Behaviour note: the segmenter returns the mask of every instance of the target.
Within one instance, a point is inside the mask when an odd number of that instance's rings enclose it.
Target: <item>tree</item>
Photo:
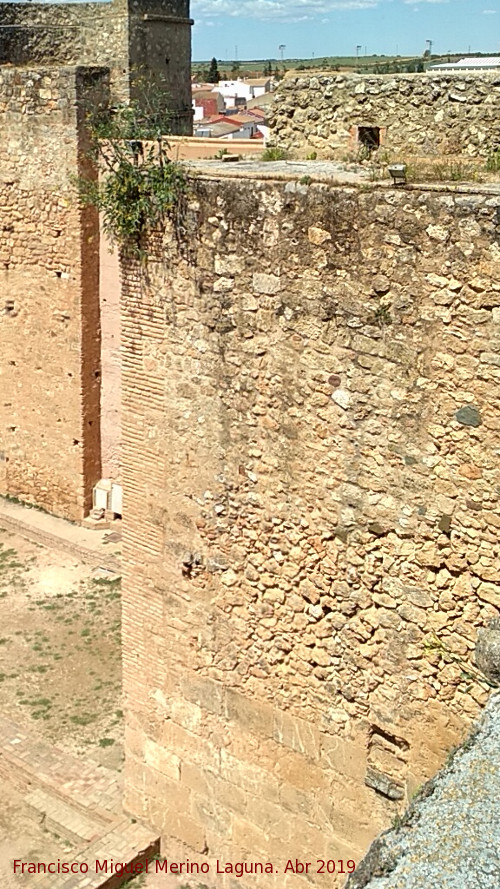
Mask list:
[[[207,77],[207,82],[215,84],[218,84],[220,80],[220,75],[219,75],[217,59],[214,56],[211,61]]]
[[[233,78],[237,78],[239,74],[241,65],[239,61],[234,61],[232,66],[231,73]]]

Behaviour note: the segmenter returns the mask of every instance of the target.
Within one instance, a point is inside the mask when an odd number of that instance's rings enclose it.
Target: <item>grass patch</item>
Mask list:
[[[70,720],[74,725],[85,726],[90,724],[96,720],[96,714],[78,714],[76,715],[70,716]]]
[[[269,147],[263,152],[261,157],[262,161],[270,162],[271,161],[278,161],[287,159],[288,153],[283,149],[279,148],[275,148]]]
[[[121,583],[121,577],[109,578],[104,577],[102,578],[93,578],[90,582],[96,586],[104,586],[108,588],[113,587],[120,587]]]
[[[30,706],[47,708],[52,706],[52,701],[48,698],[39,698],[28,701]]]
[[[498,149],[493,151],[488,155],[486,163],[486,168],[487,172],[492,173],[500,173],[500,149]]]
[[[112,601],[120,598],[120,592],[116,592],[112,591],[113,592],[106,593],[105,597],[107,601]]]

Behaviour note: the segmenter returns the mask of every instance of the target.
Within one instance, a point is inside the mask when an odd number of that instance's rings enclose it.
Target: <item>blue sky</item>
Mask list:
[[[483,52],[500,53],[500,5],[498,0],[191,0],[191,13],[196,22],[193,31],[193,59],[198,60],[215,57],[234,60],[237,46],[238,58],[279,58],[279,44],[285,44],[284,57],[307,57],[329,55],[356,55],[356,44],[362,47],[360,53],[393,54],[422,54],[426,48],[426,40],[433,40],[433,53],[461,52]]]

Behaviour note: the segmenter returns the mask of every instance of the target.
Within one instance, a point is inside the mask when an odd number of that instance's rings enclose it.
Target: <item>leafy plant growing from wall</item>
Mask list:
[[[146,258],[148,236],[167,216],[173,220],[178,234],[181,223],[183,201],[187,187],[185,172],[180,164],[172,161],[167,157],[171,117],[165,106],[164,94],[155,91],[154,86],[146,85],[139,98],[110,109],[105,107],[94,108],[86,112],[86,123],[91,145],[90,154],[99,167],[100,176],[78,177],[76,183],[80,199],[85,204],[95,206],[102,214],[104,230],[111,242],[118,245],[122,255]]]

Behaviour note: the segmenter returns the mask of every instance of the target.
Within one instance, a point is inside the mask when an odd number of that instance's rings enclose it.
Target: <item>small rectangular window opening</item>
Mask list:
[[[380,127],[359,126],[358,129],[358,143],[370,151],[376,151],[380,146]]]

